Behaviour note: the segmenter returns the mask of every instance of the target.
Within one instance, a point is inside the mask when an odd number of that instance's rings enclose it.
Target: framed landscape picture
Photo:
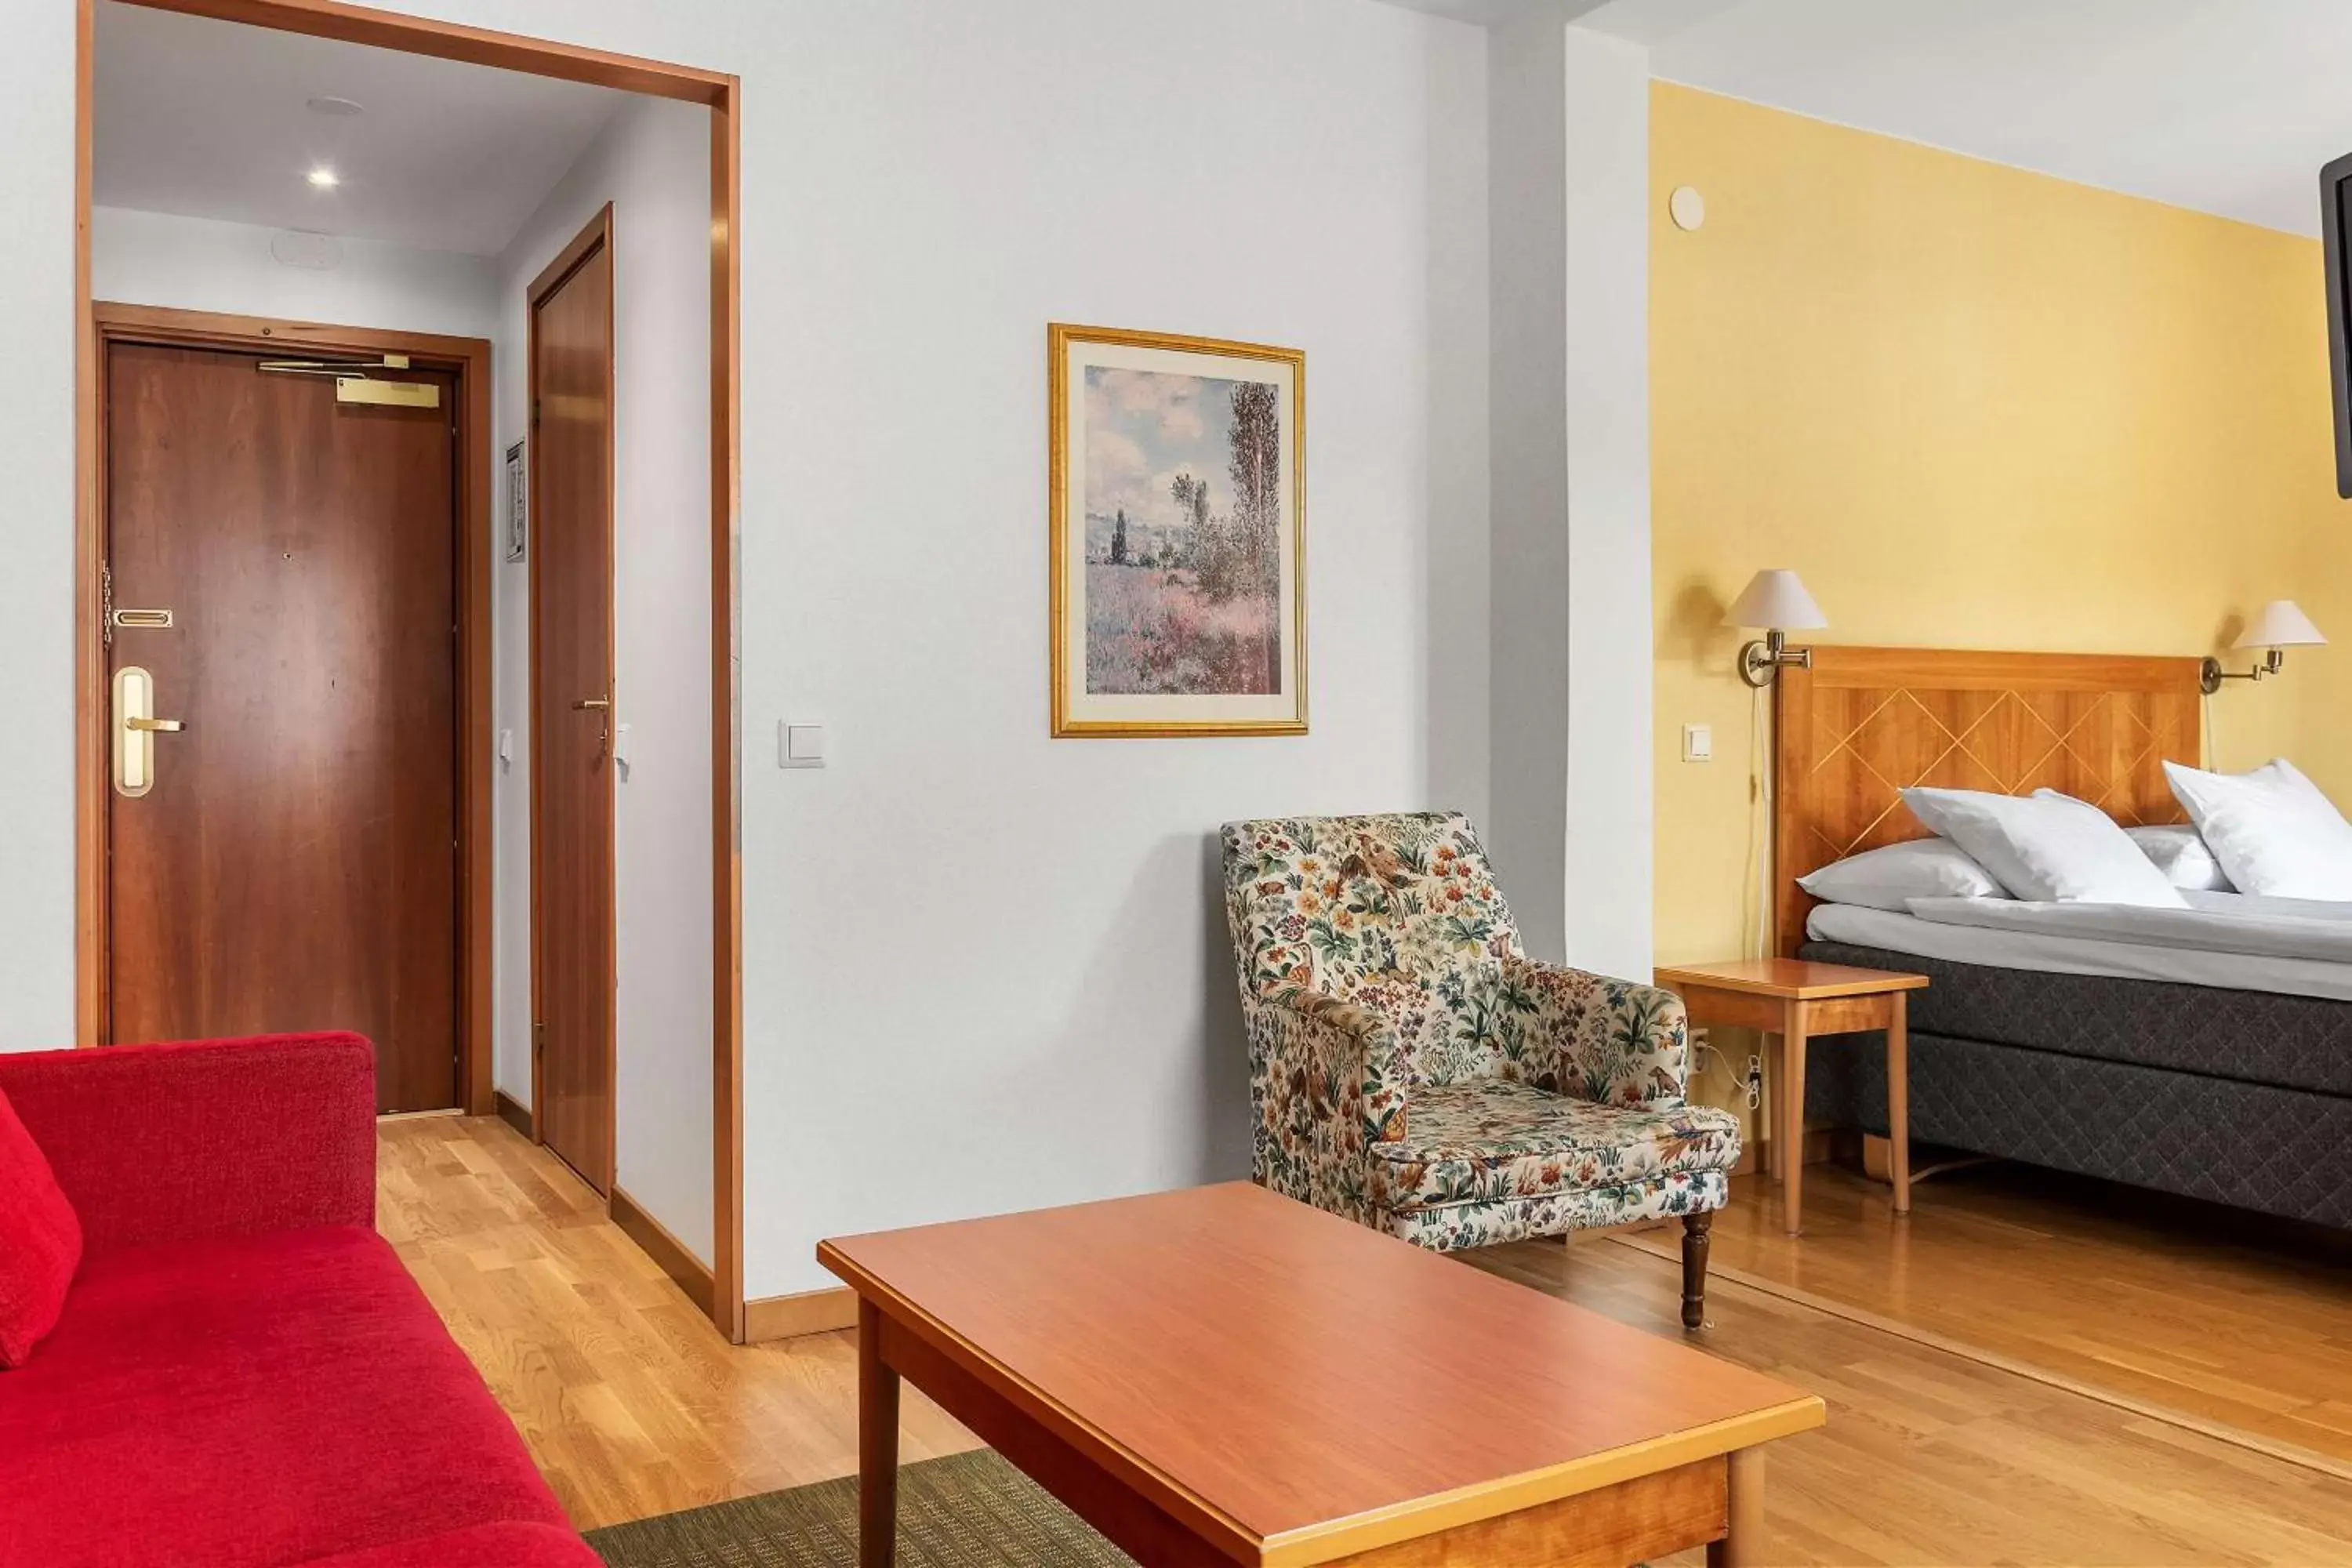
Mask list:
[[[1225,341],[1055,324],[1049,329],[1051,534],[1052,731],[1056,736],[1297,734],[1307,731],[1304,563],[1303,353]]]

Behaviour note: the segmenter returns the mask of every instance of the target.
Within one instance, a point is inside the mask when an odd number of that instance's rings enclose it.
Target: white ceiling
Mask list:
[[[1483,21],[1509,4],[1538,4],[1579,16],[1579,24],[1651,44],[1653,73],[1678,82],[2122,192],[2308,236],[2317,233],[2317,174],[2323,163],[2352,150],[2352,0],[1613,0],[1594,9],[1575,0],[1394,0],[1413,9]]]
[[[625,96],[599,88],[107,2],[97,13],[94,199],[98,205],[309,230],[489,257],[500,252]],[[321,95],[356,100],[362,112],[335,117],[310,110],[306,100]],[[331,191],[314,190],[306,178],[316,166],[332,167],[341,183]]]

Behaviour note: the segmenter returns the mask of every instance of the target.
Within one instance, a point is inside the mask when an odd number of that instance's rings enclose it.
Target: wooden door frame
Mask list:
[[[294,351],[359,357],[407,353],[417,367],[455,373],[457,421],[452,586],[457,617],[455,740],[459,775],[457,796],[457,1100],[467,1115],[492,1110],[493,843],[490,766],[493,752],[491,567],[491,344],[487,340],[292,321],[169,308],[95,302],[89,308],[95,353],[91,415],[100,443],[79,550],[82,574],[96,579],[103,563],[107,534],[105,354],[113,343],[134,343],[241,352]],[[102,625],[95,603],[84,605],[89,626],[78,627],[94,672],[78,694],[77,803],[92,816],[82,905],[88,933],[79,952],[89,1015],[79,1033],[84,1045],[110,1039],[108,898],[110,728]]]
[[[540,405],[539,310],[599,247],[605,254],[608,281],[604,323],[606,392],[603,420],[605,480],[602,536],[606,602],[606,698],[614,704],[604,716],[616,741],[606,760],[617,754],[617,579],[616,538],[617,479],[614,314],[619,284],[614,230],[614,205],[609,200],[533,279],[526,292],[526,457],[532,543],[527,552],[529,673],[527,679],[530,755],[530,989],[533,1034],[530,1064],[533,1141],[546,1142],[541,1038],[543,961],[541,882],[545,742],[540,714],[542,512],[538,410]],[[620,804],[614,799],[608,813],[604,850],[610,910],[604,994],[607,1125],[603,1187],[608,1205],[617,1186],[617,831]],[[617,773],[607,771],[606,790],[616,792]]]
[[[700,103],[711,110],[710,472],[713,851],[713,1322],[730,1342],[744,1339],[742,1248],[742,993],[739,583],[740,447],[740,84],[732,75],[323,0],[132,0],[155,8]],[[104,721],[97,578],[92,546],[102,530],[98,505],[97,329],[91,308],[90,243],[95,0],[76,0],[75,283],[77,484],[76,685],[78,761],[87,755],[88,737]],[[83,1043],[94,1041],[101,976],[93,961],[100,910],[91,893],[104,871],[97,831],[104,812],[85,778],[77,790],[77,1033]]]

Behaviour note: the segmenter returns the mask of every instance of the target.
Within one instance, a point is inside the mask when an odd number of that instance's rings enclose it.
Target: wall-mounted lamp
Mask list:
[[[2252,682],[2282,673],[2284,647],[2294,646],[2325,646],[2327,639],[2292,599],[2267,603],[2232,646],[2238,649],[2266,649],[2263,660],[2245,672],[2225,671],[2217,658],[2205,658],[2200,668],[2200,687],[2207,695],[2218,691],[2226,679],[2242,679]]]
[[[1746,683],[1759,689],[1771,685],[1781,667],[1811,668],[1811,649],[1786,647],[1785,631],[1821,628],[1829,625],[1794,570],[1769,569],[1758,572],[1725,614],[1725,625],[1766,629],[1765,638],[1746,644],[1739,656],[1739,674]]]

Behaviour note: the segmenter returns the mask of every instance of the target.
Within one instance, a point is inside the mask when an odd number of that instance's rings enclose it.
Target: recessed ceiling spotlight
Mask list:
[[[310,111],[323,115],[338,117],[348,117],[362,113],[362,106],[353,100],[331,95],[319,95],[307,98],[306,106]]]
[[[307,176],[310,184],[318,189],[332,189],[340,184],[338,174],[331,168],[320,167],[311,170]]]

